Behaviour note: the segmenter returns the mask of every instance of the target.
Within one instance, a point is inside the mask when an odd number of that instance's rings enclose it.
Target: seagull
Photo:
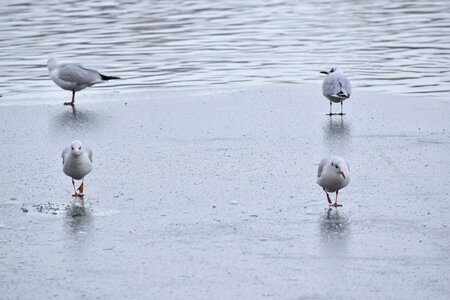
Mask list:
[[[338,194],[339,190],[345,187],[349,184],[350,180],[350,175],[349,171],[350,169],[348,165],[343,158],[336,156],[330,156],[330,157],[322,159],[319,165],[317,177],[317,184],[321,186],[326,193],[328,202],[330,206],[337,208],[343,206],[337,203]],[[333,205],[329,193],[333,193],[336,192],[336,199]]]
[[[93,154],[92,150],[86,147],[85,148],[80,141],[76,140],[71,143],[71,145],[63,150],[62,154],[63,172],[68,176],[72,178],[72,184],[74,188],[75,192],[74,197],[83,197],[84,182],[84,178],[87,174],[91,172],[92,168],[92,158]],[[76,189],[74,180],[82,180],[82,182],[78,189]]]
[[[342,73],[338,71],[334,66],[328,71],[320,71],[320,73],[327,74],[323,82],[322,89],[323,94],[326,98],[330,100],[330,111],[329,116],[333,115],[332,112],[332,104],[333,102],[337,103],[341,103],[341,113],[337,115],[344,115],[343,110],[343,102],[350,97],[351,93],[351,87],[350,82],[346,76]]]
[[[63,89],[72,91],[72,102],[65,102],[64,105],[70,105],[74,106],[75,91],[76,92],[86,88],[98,83],[114,79],[120,79],[120,77],[111,76],[107,76],[100,73],[98,71],[86,68],[79,64],[71,63],[62,64],[58,64],[55,59],[52,58],[47,61],[47,65],[51,79],[55,82],[56,86],[57,85]]]

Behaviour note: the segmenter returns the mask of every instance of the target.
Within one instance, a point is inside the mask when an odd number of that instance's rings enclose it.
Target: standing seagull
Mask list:
[[[333,102],[337,103],[341,103],[341,113],[337,115],[344,115],[343,110],[343,101],[349,98],[351,94],[351,87],[350,82],[346,76],[342,73],[338,71],[334,66],[330,71],[321,71],[319,72],[327,75],[323,82],[322,88],[323,94],[326,98],[330,100],[330,111],[329,116],[333,115],[332,112],[332,104]]]
[[[93,154],[91,149],[84,147],[80,141],[75,140],[71,144],[71,146],[65,148],[62,154],[63,172],[68,176],[72,178],[72,182],[75,192],[74,197],[83,197],[84,182],[84,178],[87,174],[91,172],[92,168],[92,158]],[[76,180],[82,180],[80,187],[76,190],[74,178]]]
[[[350,181],[349,167],[342,157],[334,156],[330,156],[330,157],[322,159],[319,165],[317,177],[317,183],[322,187],[326,194],[329,205],[335,207],[334,208],[343,206],[337,203],[338,195],[338,191],[348,185]],[[336,192],[336,199],[333,205],[329,193],[333,193]]]
[[[104,75],[95,70],[90,69],[86,68],[79,64],[70,63],[64,64],[58,64],[55,59],[52,58],[48,60],[47,65],[51,78],[55,83],[57,85],[63,89],[72,91],[72,102],[65,102],[64,105],[74,105],[75,92],[79,91],[87,87],[89,87],[95,84],[113,79],[120,79],[119,77],[109,76]]]

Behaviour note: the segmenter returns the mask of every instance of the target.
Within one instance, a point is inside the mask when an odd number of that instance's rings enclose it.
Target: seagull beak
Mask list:
[[[330,73],[327,71],[320,71],[320,73],[328,75]]]
[[[339,174],[343,176],[344,180],[346,178],[344,172],[341,171]]]

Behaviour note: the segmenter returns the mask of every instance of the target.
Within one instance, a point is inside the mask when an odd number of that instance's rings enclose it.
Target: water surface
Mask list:
[[[212,85],[321,82],[320,70],[336,66],[347,73],[356,88],[398,94],[411,94],[441,97],[450,91],[450,2],[446,1],[300,1],[199,1],[95,1],[83,2],[70,0],[60,1],[44,0],[31,4],[26,1],[11,1],[2,3],[0,18],[0,94],[4,96],[29,92],[55,90],[54,84],[49,80],[45,63],[50,56],[66,61],[77,61],[108,74],[122,76],[124,80],[97,87],[102,88],[128,90],[174,87],[206,87]]]

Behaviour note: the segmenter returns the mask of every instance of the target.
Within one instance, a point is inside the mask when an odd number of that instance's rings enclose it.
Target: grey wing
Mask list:
[[[352,95],[351,94],[351,85],[349,80],[344,75],[340,74],[342,76],[339,76],[338,81],[339,82],[341,91],[348,96]]]
[[[339,81],[333,76],[328,75],[325,79],[324,79],[322,87],[323,95],[326,96],[337,95],[335,94],[339,93],[340,89]]]
[[[318,169],[317,177],[319,178],[321,175],[324,167],[327,161],[327,159],[322,159],[320,162]]]
[[[77,85],[81,85],[92,84],[101,81],[101,77],[97,71],[85,68],[78,64],[64,64],[59,67],[58,73],[59,77],[64,81],[77,83]]]
[[[68,147],[64,149],[61,155],[62,159],[62,163],[63,165],[65,161],[65,157],[70,153],[70,147]]]
[[[87,147],[85,147],[86,152],[88,155],[90,161],[92,162],[93,160],[93,153],[91,149]]]

